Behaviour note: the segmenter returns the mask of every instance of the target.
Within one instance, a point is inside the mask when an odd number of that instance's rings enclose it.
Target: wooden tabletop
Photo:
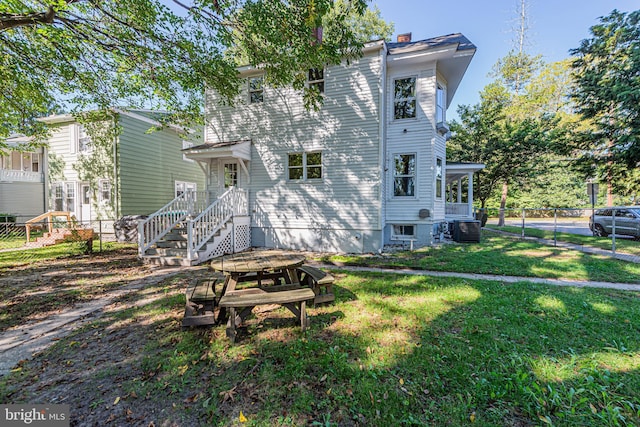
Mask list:
[[[276,250],[258,250],[223,256],[212,260],[211,264],[211,268],[218,271],[234,273],[244,273],[293,268],[303,264],[306,258],[303,255]]]

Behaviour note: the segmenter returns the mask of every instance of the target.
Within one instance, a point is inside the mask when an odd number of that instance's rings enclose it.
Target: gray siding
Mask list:
[[[117,183],[120,196],[120,215],[151,214],[173,199],[175,195],[175,181],[195,182],[200,190],[204,190],[205,184],[205,176],[201,168],[195,162],[183,160],[182,150],[182,138],[175,131],[165,129],[147,133],[152,124],[121,114],[118,119],[122,130],[119,138],[118,149],[118,179]]]
[[[382,229],[380,191],[381,179],[380,138],[381,55],[377,51],[351,63],[329,68],[325,71],[325,103],[319,111],[305,111],[300,94],[292,89],[265,89],[263,103],[246,105],[243,101],[235,108],[218,105],[214,93],[207,93],[207,125],[205,136],[206,142],[217,142],[250,139],[252,143],[250,169],[250,183],[244,183],[244,188],[249,188],[254,244],[262,241],[268,246],[361,252],[379,249]],[[316,182],[296,182],[288,180],[288,153],[322,151],[323,179]],[[212,182],[217,182],[218,171],[214,166]],[[246,89],[241,96],[246,99]]]
[[[16,222],[23,223],[27,220],[39,215],[45,212],[44,205],[44,186],[42,182],[0,182],[0,213],[9,213],[17,216]]]

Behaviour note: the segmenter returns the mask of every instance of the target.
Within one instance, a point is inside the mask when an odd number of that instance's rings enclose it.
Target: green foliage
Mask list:
[[[588,149],[588,159],[597,164],[610,162],[621,163],[632,169],[640,162],[640,80],[638,76],[640,69],[640,11],[625,13],[614,10],[607,16],[600,18],[600,23],[590,28],[591,37],[582,41],[579,47],[570,51],[575,58],[572,64],[574,83],[571,94],[578,112],[584,117],[592,121],[595,131],[583,134],[583,148]]]
[[[319,99],[301,83],[300,71],[335,63],[360,55],[356,34],[346,23],[366,10],[365,0],[348,1],[348,10],[336,11],[333,0],[257,0],[223,1],[196,0],[188,3],[176,2],[171,9],[158,0],[109,0],[94,2],[69,0],[45,1],[11,1],[0,3],[0,92],[5,95],[5,102],[0,103],[0,138],[12,133],[43,134],[42,125],[33,118],[71,108],[75,111],[121,105],[132,107],[148,107],[175,112],[168,120],[177,123],[196,120],[202,122],[203,89],[210,88],[231,102],[238,92],[239,78],[233,57],[225,54],[228,49],[247,53],[248,64],[265,70],[267,82],[275,87],[293,85],[304,91],[310,105]],[[331,21],[327,22],[322,43],[317,42],[312,33],[329,13],[333,13]]]

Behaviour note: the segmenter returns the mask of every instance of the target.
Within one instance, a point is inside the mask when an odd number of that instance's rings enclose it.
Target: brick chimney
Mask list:
[[[397,41],[398,43],[402,43],[411,42],[412,34],[410,31],[409,33],[399,34],[397,37]]]

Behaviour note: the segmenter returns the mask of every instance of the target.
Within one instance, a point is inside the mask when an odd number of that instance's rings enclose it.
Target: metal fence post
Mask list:
[[[616,250],[616,239],[615,235],[616,231],[616,208],[612,209],[612,252],[615,256]]]
[[[102,244],[103,240],[102,227],[102,220],[99,220],[99,249],[101,253],[103,250]]]
[[[522,224],[521,237],[524,238],[525,236],[525,210],[523,207],[522,212]]]
[[[557,246],[557,208],[554,208],[554,246]]]

